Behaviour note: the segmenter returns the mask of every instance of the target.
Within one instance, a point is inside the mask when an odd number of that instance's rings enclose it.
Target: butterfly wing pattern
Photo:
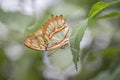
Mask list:
[[[50,50],[54,50],[60,48],[64,48],[65,46],[66,45],[67,45],[69,41],[68,38],[69,28],[66,23],[66,21],[63,17],[62,15],[58,16],[51,16],[51,18],[39,29],[32,35],[25,38],[24,43],[27,47],[37,50],[46,50],[44,51]]]

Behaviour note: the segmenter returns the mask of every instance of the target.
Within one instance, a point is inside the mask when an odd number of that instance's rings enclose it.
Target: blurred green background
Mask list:
[[[114,1],[115,0],[43,0],[16,0],[12,1],[8,0],[0,0],[0,80],[120,80],[120,17],[106,16],[106,17],[103,15],[109,14],[113,12],[116,13],[120,13],[120,3],[109,7],[102,11],[97,15],[102,16],[104,16],[102,19],[97,20],[95,19],[91,21],[89,26],[86,31],[84,36],[80,44],[81,51],[82,53],[80,57],[79,71],[76,71],[74,67],[74,63],[72,61],[72,56],[68,46],[67,45],[65,49],[58,49],[57,51],[53,52],[51,50],[51,53],[55,53],[49,58],[51,59],[46,58],[45,52],[41,51],[37,51],[30,49],[25,46],[24,45],[24,40],[26,36],[32,34],[44,24],[52,14],[55,15],[63,15],[67,21],[69,28],[70,26],[70,31],[71,31],[75,24],[76,24],[87,17],[91,8],[96,2],[103,1],[107,3]]]

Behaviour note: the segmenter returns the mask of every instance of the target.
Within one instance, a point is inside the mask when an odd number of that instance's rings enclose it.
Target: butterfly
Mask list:
[[[68,36],[69,30],[69,26],[68,28],[66,21],[62,15],[58,15],[60,16],[51,16],[51,18],[39,29],[32,35],[26,37],[24,41],[24,45],[32,49],[37,50],[42,50],[46,51],[53,50],[60,48],[64,48],[66,44],[67,45],[69,41]]]

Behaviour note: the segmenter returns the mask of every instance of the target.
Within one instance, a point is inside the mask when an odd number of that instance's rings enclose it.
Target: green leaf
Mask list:
[[[92,6],[92,8],[88,16],[89,17],[91,18],[95,16],[95,15],[109,5],[105,3],[101,1],[102,2],[98,2]]]
[[[80,49],[80,44],[79,46],[81,39],[82,41],[82,38],[84,34],[87,27],[88,19],[86,19],[82,21],[74,27],[71,33],[70,38],[70,47],[72,52],[73,58],[73,62],[75,63],[76,71],[77,69],[77,62],[79,61],[80,55],[79,57]]]
[[[90,18],[92,18],[96,15],[101,11],[106,8],[112,5],[120,2],[120,0],[116,1],[115,1],[107,4],[103,2],[102,1],[98,2],[92,6],[92,10],[91,8],[89,15],[87,16]]]
[[[120,17],[120,13],[114,12],[107,14],[99,17],[99,19],[101,19],[113,17]]]

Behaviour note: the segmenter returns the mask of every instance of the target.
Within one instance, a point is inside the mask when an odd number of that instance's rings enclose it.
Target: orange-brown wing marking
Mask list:
[[[36,37],[39,36],[43,37],[41,36],[43,36],[43,32],[42,29],[38,29],[34,34]]]
[[[59,32],[65,28],[66,26],[65,22],[66,24],[66,22],[62,15],[54,17],[52,15],[51,19],[47,20],[49,21],[45,23],[47,24],[44,25],[46,33],[44,34],[49,35],[47,36],[51,39],[54,34]]]
[[[54,43],[51,45],[52,46],[47,49],[49,50],[53,50],[59,48],[61,48],[67,44],[68,44],[69,40],[68,41],[68,36],[69,28],[67,27],[65,36],[64,37],[60,42]]]
[[[63,46],[66,46],[64,45],[68,44],[69,40],[67,39],[63,39],[60,43],[53,46],[47,48],[47,50],[52,50],[60,48]]]
[[[44,31],[45,33],[44,29],[44,25],[41,29],[38,30],[34,33],[34,37],[35,35],[38,40],[39,40],[39,38],[43,38],[42,39],[43,44],[46,44],[47,46],[48,42],[46,38],[45,39],[45,35]],[[40,41],[41,41],[42,40],[40,40]]]
[[[37,39],[39,38],[37,38],[33,35],[34,36],[29,36],[25,39],[24,43],[27,47],[37,50],[45,50],[45,48],[43,44]]]
[[[56,43],[53,43],[52,46],[54,46],[58,44],[60,44],[66,40],[68,43],[68,37],[69,29],[70,28],[66,27],[66,32],[62,40]]]

